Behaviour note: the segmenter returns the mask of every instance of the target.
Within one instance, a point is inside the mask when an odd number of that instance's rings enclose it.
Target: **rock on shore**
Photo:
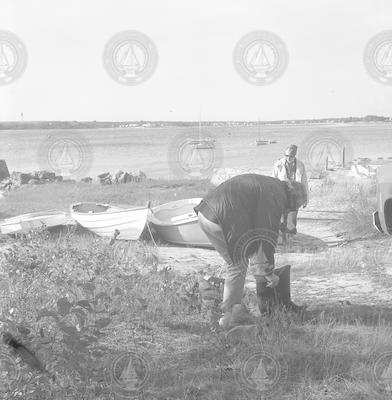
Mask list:
[[[146,174],[141,170],[138,174],[131,172],[125,172],[120,170],[115,174],[111,174],[108,172],[98,175],[99,180],[102,185],[119,184],[134,182],[141,182],[146,180],[147,178]]]

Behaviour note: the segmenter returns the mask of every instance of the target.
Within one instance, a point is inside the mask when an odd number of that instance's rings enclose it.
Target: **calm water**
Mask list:
[[[168,161],[169,153],[175,154],[173,141],[177,135],[195,132],[192,128],[174,128],[135,128],[80,130],[38,130],[0,131],[1,144],[0,159],[6,159],[10,171],[18,171],[27,172],[42,169],[42,165],[48,165],[48,153],[53,161],[63,158],[63,165],[69,163],[77,163],[81,153],[74,149],[83,137],[82,153],[90,155],[82,159],[87,159],[83,175],[94,177],[103,172],[132,171],[136,172],[141,170],[151,177],[173,177]],[[275,160],[279,158],[288,144],[293,143],[299,146],[299,159],[308,157],[303,152],[313,151],[313,147],[309,145],[308,135],[319,135],[320,130],[334,153],[334,132],[344,136],[351,158],[366,157],[375,159],[379,157],[392,157],[392,124],[366,124],[350,125],[313,125],[279,125],[261,126],[259,135],[258,127],[206,128],[202,130],[214,136],[222,154],[221,166],[233,168],[260,168],[269,173]],[[277,143],[264,146],[255,146],[255,139],[259,137],[277,141]],[[333,132],[332,136],[327,132]]]

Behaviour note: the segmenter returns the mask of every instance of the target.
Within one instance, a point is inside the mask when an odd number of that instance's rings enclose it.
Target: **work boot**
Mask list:
[[[303,311],[306,307],[297,305],[291,301],[290,282],[290,265],[286,265],[286,266],[279,268],[273,270],[273,273],[279,277],[279,284],[274,288],[267,287],[267,280],[263,277],[256,277],[256,287],[259,310],[260,310],[261,314],[270,314],[275,309],[280,306],[282,306],[287,310],[299,313]]]
[[[244,305],[240,304],[235,304],[230,311],[225,312],[223,316],[219,319],[219,324],[223,329],[228,330],[236,326],[243,325],[252,325],[255,323],[254,319],[250,313]]]

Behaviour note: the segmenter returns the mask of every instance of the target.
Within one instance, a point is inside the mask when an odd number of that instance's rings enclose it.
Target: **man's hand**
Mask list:
[[[266,286],[270,288],[274,288],[278,285],[279,281],[279,277],[276,275],[272,273],[272,274],[265,276],[266,281],[267,279],[267,284]]]

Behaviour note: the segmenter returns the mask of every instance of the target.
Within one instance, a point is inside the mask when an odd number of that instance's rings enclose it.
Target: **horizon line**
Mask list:
[[[83,123],[116,123],[125,122],[129,123],[152,122],[163,122],[165,123],[176,122],[199,123],[199,120],[155,120],[137,119],[139,120],[128,120],[124,119],[118,120],[82,120],[60,119],[39,119],[35,120],[0,120],[0,124],[5,123],[16,123],[21,124],[26,123],[53,122]],[[296,121],[310,121],[331,120],[329,121],[338,120],[348,120],[346,119],[360,120],[372,118],[385,119],[392,119],[392,116],[387,116],[372,114],[364,116],[331,117],[309,118],[304,118],[294,119],[288,118],[284,119],[264,120],[228,120],[219,119],[213,120],[202,120],[201,123],[216,122],[254,122],[256,123]]]

